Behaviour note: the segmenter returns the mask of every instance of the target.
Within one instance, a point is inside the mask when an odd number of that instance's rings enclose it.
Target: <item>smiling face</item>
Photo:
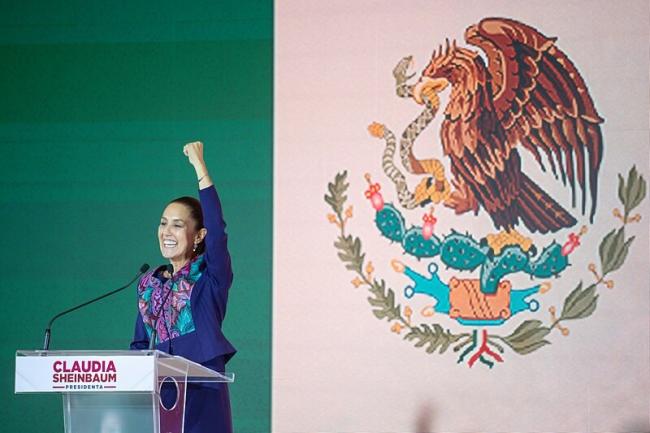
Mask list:
[[[191,217],[189,208],[180,203],[171,203],[165,209],[161,217],[160,224],[158,228],[158,235],[160,250],[164,258],[169,259],[176,271],[177,264],[183,264],[192,259],[194,244],[202,239],[201,233],[196,228],[197,223]]]

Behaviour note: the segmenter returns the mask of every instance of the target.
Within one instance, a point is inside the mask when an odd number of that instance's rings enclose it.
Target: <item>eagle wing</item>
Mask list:
[[[520,143],[533,154],[542,169],[546,169],[540,152],[544,152],[555,176],[559,170],[563,184],[569,182],[572,193],[572,206],[576,204],[575,184],[577,180],[582,196],[582,212],[585,213],[586,191],[586,166],[589,168],[589,191],[591,195],[590,220],[594,217],[597,194],[597,179],[602,157],[602,136],[600,125],[604,120],[599,116],[583,79],[571,60],[555,45],[555,38],[548,38],[529,26],[513,20],[500,18],[487,18],[465,30],[465,41],[482,49],[487,54],[492,90],[492,96],[495,112],[506,133],[509,147]]]

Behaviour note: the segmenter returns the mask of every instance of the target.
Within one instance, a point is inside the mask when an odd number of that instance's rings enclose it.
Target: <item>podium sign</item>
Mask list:
[[[36,392],[62,392],[66,391],[83,392],[111,391],[149,392],[154,391],[154,381],[155,357],[113,356],[22,356],[16,358],[16,376],[15,393]]]
[[[16,355],[15,393],[62,393],[63,399],[65,433],[109,432],[132,433],[148,432],[159,433],[182,433],[184,425],[184,411],[187,382],[234,382],[234,375],[218,373],[186,359],[157,351],[18,351]],[[163,387],[170,393],[172,402],[164,406],[160,395]]]

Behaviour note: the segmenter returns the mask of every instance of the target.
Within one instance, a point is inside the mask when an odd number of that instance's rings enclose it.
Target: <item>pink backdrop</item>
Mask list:
[[[560,322],[564,330],[555,328],[544,338],[551,343],[528,354],[519,354],[503,343],[503,353],[490,346],[504,362],[467,364],[472,352],[458,362],[469,345],[432,354],[405,339],[408,329],[399,329],[398,320],[377,319],[367,298],[374,296],[355,272],[347,269],[334,244],[341,229],[327,219],[334,210],[323,200],[336,174],[347,170],[347,199],[344,206],[345,232],[359,238],[365,258],[362,273],[367,275],[367,263],[372,261],[371,278],[384,279],[403,317],[409,307],[413,324],[436,324],[455,335],[486,329],[489,333],[508,337],[526,320],[538,320],[548,327],[552,321],[550,307],[559,315],[568,296],[581,280],[586,287],[596,278],[588,268],[592,262],[601,271],[599,248],[605,235],[622,224],[612,213],[621,208],[618,174],[626,176],[634,164],[646,181],[649,177],[649,7],[648,2],[564,1],[327,1],[284,0],[275,4],[275,103],[273,432],[401,432],[424,431],[615,432],[650,431],[650,311],[648,199],[632,211],[643,219],[625,225],[625,239],[635,236],[622,267],[606,277],[614,286],[597,285],[597,308],[588,317]],[[562,244],[584,224],[589,227],[559,278],[533,280],[520,273],[509,278],[517,288],[550,282],[550,292],[534,295],[540,306],[538,312],[524,311],[496,327],[464,326],[443,313],[423,314],[433,299],[419,294],[409,299],[403,293],[410,280],[392,269],[390,262],[395,258],[425,276],[430,259],[416,260],[381,236],[374,223],[375,213],[364,193],[368,188],[364,173],[380,184],[383,200],[397,204],[395,190],[381,166],[384,143],[368,133],[367,125],[380,121],[399,135],[423,108],[396,95],[392,69],[401,57],[414,55],[414,70],[419,75],[436,47],[448,38],[468,48],[463,38],[464,29],[489,16],[514,18],[558,39],[557,44],[578,67],[603,118],[604,156],[600,171],[597,213],[593,224],[576,209],[571,209],[570,190],[540,170],[529,153],[521,149],[523,170],[578,219],[576,227],[545,235],[530,235],[522,225],[519,230],[541,248],[555,240]],[[496,232],[486,212],[458,216],[442,205],[436,206],[436,233],[443,235],[453,229],[471,232],[477,239]],[[443,155],[439,139],[440,113],[414,144],[418,158],[439,158],[449,174],[449,159]],[[401,210],[407,226],[420,225],[427,209]],[[460,273],[441,266],[440,275],[445,282]],[[443,108],[449,97],[448,89],[440,95]],[[412,188],[420,179],[416,176],[406,176]]]

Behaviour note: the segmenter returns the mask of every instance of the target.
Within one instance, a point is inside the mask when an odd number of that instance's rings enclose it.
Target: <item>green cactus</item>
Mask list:
[[[400,211],[395,208],[392,204],[388,203],[383,206],[383,208],[376,212],[375,222],[382,235],[394,242],[402,242],[405,232],[406,232],[405,227],[404,219]]]
[[[532,276],[539,278],[548,278],[552,276],[558,276],[568,265],[568,256],[563,256],[561,253],[561,247],[557,242],[552,242],[550,245],[546,246],[538,257],[530,262],[524,271]]]
[[[568,265],[568,257],[561,255],[561,246],[554,241],[543,249],[541,253],[534,259],[535,252],[525,253],[519,245],[506,246],[498,255],[493,255],[489,246],[484,242],[478,242],[469,233],[463,234],[453,231],[441,241],[436,235],[426,240],[422,235],[422,227],[413,226],[406,231],[404,219],[400,211],[391,204],[385,204],[383,208],[376,213],[375,223],[383,236],[394,242],[398,242],[402,245],[404,252],[419,259],[440,256],[440,261],[450,268],[461,271],[473,271],[480,267],[481,291],[490,294],[495,293],[501,280],[507,275],[519,272],[524,272],[535,278],[546,278],[559,275]]]
[[[434,235],[430,238],[428,240],[423,237],[421,227],[414,226],[407,231],[402,241],[402,245],[404,249],[405,253],[409,254],[419,259],[423,257],[434,257],[440,253],[440,247],[441,243],[439,238]]]
[[[480,281],[481,279],[481,288],[484,293],[492,294],[496,293],[499,282],[506,275],[522,271],[528,265],[529,259],[528,255],[524,253],[520,246],[514,245],[512,246],[507,246],[498,256],[488,257],[481,268]]]
[[[451,268],[463,271],[467,270],[472,271],[485,262],[488,248],[481,246],[470,234],[465,235],[451,231],[453,232],[444,238],[441,249],[441,261],[446,265]]]

